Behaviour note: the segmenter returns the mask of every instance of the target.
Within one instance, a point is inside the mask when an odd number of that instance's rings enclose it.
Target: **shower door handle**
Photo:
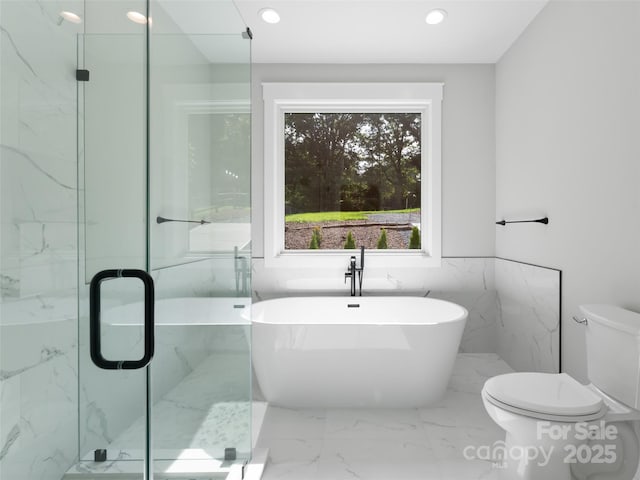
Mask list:
[[[131,269],[110,269],[98,272],[92,279],[90,285],[90,352],[92,360],[98,368],[110,370],[118,370],[122,369],[129,370],[144,368],[150,363],[154,354],[154,285],[152,277],[145,270]],[[101,284],[104,280],[123,277],[140,279],[144,285],[144,352],[142,358],[135,360],[113,360],[105,359],[101,350],[101,309],[100,305],[101,295]]]

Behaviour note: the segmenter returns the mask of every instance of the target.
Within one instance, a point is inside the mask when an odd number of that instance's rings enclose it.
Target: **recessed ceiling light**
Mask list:
[[[134,11],[128,11],[126,15],[128,19],[135,23],[142,24],[146,24],[147,20],[146,16],[141,13]]]
[[[425,20],[427,24],[434,25],[438,24],[444,21],[447,16],[447,11],[440,9],[435,9],[428,12]]]
[[[82,20],[80,16],[72,12],[68,11],[61,11],[59,16],[70,22],[75,24],[79,24],[83,21]]]
[[[259,14],[263,21],[267,23],[274,24],[278,23],[280,21],[280,17],[278,13],[274,9],[270,8],[265,8],[261,10],[260,9]]]

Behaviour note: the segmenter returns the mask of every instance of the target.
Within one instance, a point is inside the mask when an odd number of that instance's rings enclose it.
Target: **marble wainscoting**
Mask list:
[[[472,458],[479,447],[490,447],[497,441],[504,440],[504,432],[486,415],[480,395],[483,384],[489,377],[513,371],[495,354],[459,354],[451,381],[444,398],[435,405],[423,408],[409,409],[289,409],[267,405],[256,448],[269,448],[270,458],[263,475],[263,480],[293,480],[348,479],[385,480],[402,478],[407,480],[442,479],[470,480],[474,479],[497,479],[499,471],[490,460]]]
[[[560,318],[561,272],[555,269],[547,268],[496,258],[495,263],[495,278],[498,297],[500,317],[496,325],[497,329],[498,345],[497,353],[513,368],[517,371],[560,372]]]
[[[482,257],[476,258],[467,257],[463,258],[443,258],[441,268],[417,269],[406,268],[366,269],[362,288],[365,295],[396,295],[427,296],[452,301],[467,308],[469,315],[460,346],[460,352],[475,353],[495,352],[497,348],[495,323],[498,316],[494,276],[494,259],[490,257]],[[287,296],[322,295],[335,295],[344,296],[349,294],[349,286],[344,284],[342,272],[313,271],[314,278],[309,278],[309,271],[302,269],[269,269],[265,268],[263,259],[255,258],[253,262],[253,300],[257,301]]]
[[[429,281],[434,285],[430,293],[431,297],[450,301],[463,306],[468,310],[469,314],[458,351],[465,353],[493,353],[497,350],[496,327],[496,320],[499,315],[494,276],[494,258],[443,258],[442,263],[442,268],[440,273],[429,272]]]
[[[547,372],[558,372],[560,353],[559,309],[561,290],[561,274],[559,270],[491,257],[442,258],[441,268],[417,269],[372,269],[365,272],[363,291],[365,295],[427,295],[457,303],[468,309],[469,315],[460,346],[460,353],[498,353],[513,369]],[[348,295],[348,286],[343,285],[342,272],[314,271],[311,279],[308,271],[301,269],[266,269],[262,259],[253,259],[253,300],[257,301],[286,296],[317,295]]]

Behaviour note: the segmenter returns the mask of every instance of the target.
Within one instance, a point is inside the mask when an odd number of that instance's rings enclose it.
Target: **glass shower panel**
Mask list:
[[[139,33],[105,33],[85,34],[79,38],[79,69],[88,71],[88,81],[78,81],[79,105],[79,242],[81,250],[79,268],[79,322],[80,356],[79,367],[80,391],[79,414],[80,436],[79,454],[81,471],[100,473],[126,472],[134,478],[145,478],[146,425],[147,369],[127,370],[105,370],[94,366],[90,356],[89,299],[89,283],[97,272],[107,269],[147,269],[147,109],[146,66],[147,56],[145,25],[139,26]],[[101,344],[103,356],[108,360],[123,361],[140,359],[144,352],[144,289],[140,280],[129,278],[104,280],[101,286]],[[103,3],[92,3],[90,12],[95,12]],[[95,18],[88,14],[87,23],[93,26]]]
[[[147,248],[146,235],[146,48],[145,36],[141,34],[95,34],[84,36],[84,64],[90,75],[88,82],[79,82],[84,91],[84,187],[85,283],[89,281],[98,271],[119,266],[145,269]]]
[[[146,25],[126,20],[125,12],[146,12],[144,1],[131,6],[120,2],[88,2],[86,33],[80,39],[79,68],[89,71],[89,82],[79,82],[79,144],[81,279],[79,298],[80,332],[80,470],[99,473],[131,472],[133,478],[144,478],[142,458],[153,458],[156,478],[190,478],[198,473],[214,477],[251,456],[250,292],[250,42],[232,1],[152,1],[151,34],[146,37]],[[89,282],[100,270],[121,268],[147,270],[155,283],[155,355],[146,370],[108,371],[94,367],[89,356]],[[104,356],[133,361],[143,355],[142,288],[134,279],[108,279],[102,286],[102,344]],[[93,462],[96,450],[107,449],[107,462]]]
[[[190,460],[197,471],[206,471],[249,459],[251,452],[250,285],[250,40],[239,30],[229,35],[157,33],[154,26],[150,55],[151,63],[151,264],[157,288],[156,315],[156,355],[151,367],[153,382],[152,428],[155,460]]]

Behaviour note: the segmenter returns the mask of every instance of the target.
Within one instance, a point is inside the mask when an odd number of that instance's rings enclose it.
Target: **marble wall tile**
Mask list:
[[[77,456],[77,443],[71,440],[77,438],[77,383],[76,360],[77,351],[73,349],[67,354],[52,359],[2,382],[3,428],[3,442],[0,446],[0,465],[2,477],[20,480],[35,479],[33,478],[59,480]],[[5,403],[9,406],[8,414],[5,418]]]
[[[496,258],[495,266],[496,286],[498,294],[500,317],[497,323],[498,343],[497,353],[513,368],[518,371],[559,372],[560,322],[560,271]]]
[[[430,297],[437,298],[453,302],[465,307],[469,313],[459,348],[460,353],[491,353],[497,350],[496,320],[499,316],[496,292],[490,284],[490,288],[464,291],[432,291]]]
[[[83,27],[59,20],[60,2],[30,0],[12,1],[0,0],[0,227],[0,389],[2,417],[0,421],[0,477],[15,480],[59,480],[77,456],[77,249],[76,231],[77,213],[77,112],[75,72],[78,34]],[[64,7],[81,13],[82,1],[70,0]]]
[[[146,370],[102,370],[93,365],[90,359],[87,345],[80,343],[80,399],[79,414],[80,436],[80,457],[84,456],[88,452],[97,448],[104,448],[110,443],[137,418],[143,415],[145,406]],[[141,448],[144,437],[140,437],[136,447]]]
[[[0,335],[2,346],[0,353],[0,379],[13,377],[52,359],[66,354],[77,346],[77,326],[75,318],[59,319],[51,318],[52,310],[59,309],[59,314],[63,308],[72,308],[73,302],[47,303],[45,299],[32,299],[32,302],[13,302],[10,306],[15,308],[1,308],[9,306],[5,304],[0,306],[3,322],[16,322],[9,324],[3,323],[0,327]],[[20,322],[30,316],[37,321]],[[21,306],[25,308],[20,313],[12,314]]]
[[[408,269],[366,270],[363,285],[363,295],[425,295],[454,302],[467,308],[469,315],[460,346],[460,352],[495,352],[497,347],[495,324],[498,317],[494,279],[494,258],[443,258],[441,268],[423,269]],[[266,269],[262,259],[253,259],[253,300],[257,301],[286,296],[317,295],[349,295],[348,285],[343,284],[342,272],[317,271],[317,277],[311,277],[308,271],[293,269]]]
[[[0,423],[0,462],[12,449],[19,448],[20,440],[20,419],[21,411],[20,404],[21,400],[20,391],[20,376],[17,375],[10,378],[0,379],[0,402],[2,410],[2,417]]]
[[[485,290],[493,288],[493,257],[473,258],[460,258],[442,258],[441,268],[428,268],[424,269],[412,268],[366,268],[363,283],[363,294],[395,294],[406,295],[424,293],[429,290],[438,291],[450,291]],[[265,298],[289,295],[315,295],[322,294],[349,295],[349,285],[344,283],[344,271],[316,270],[289,268],[266,268],[262,258],[253,258],[252,265],[254,295]],[[344,256],[346,269],[348,257]]]

